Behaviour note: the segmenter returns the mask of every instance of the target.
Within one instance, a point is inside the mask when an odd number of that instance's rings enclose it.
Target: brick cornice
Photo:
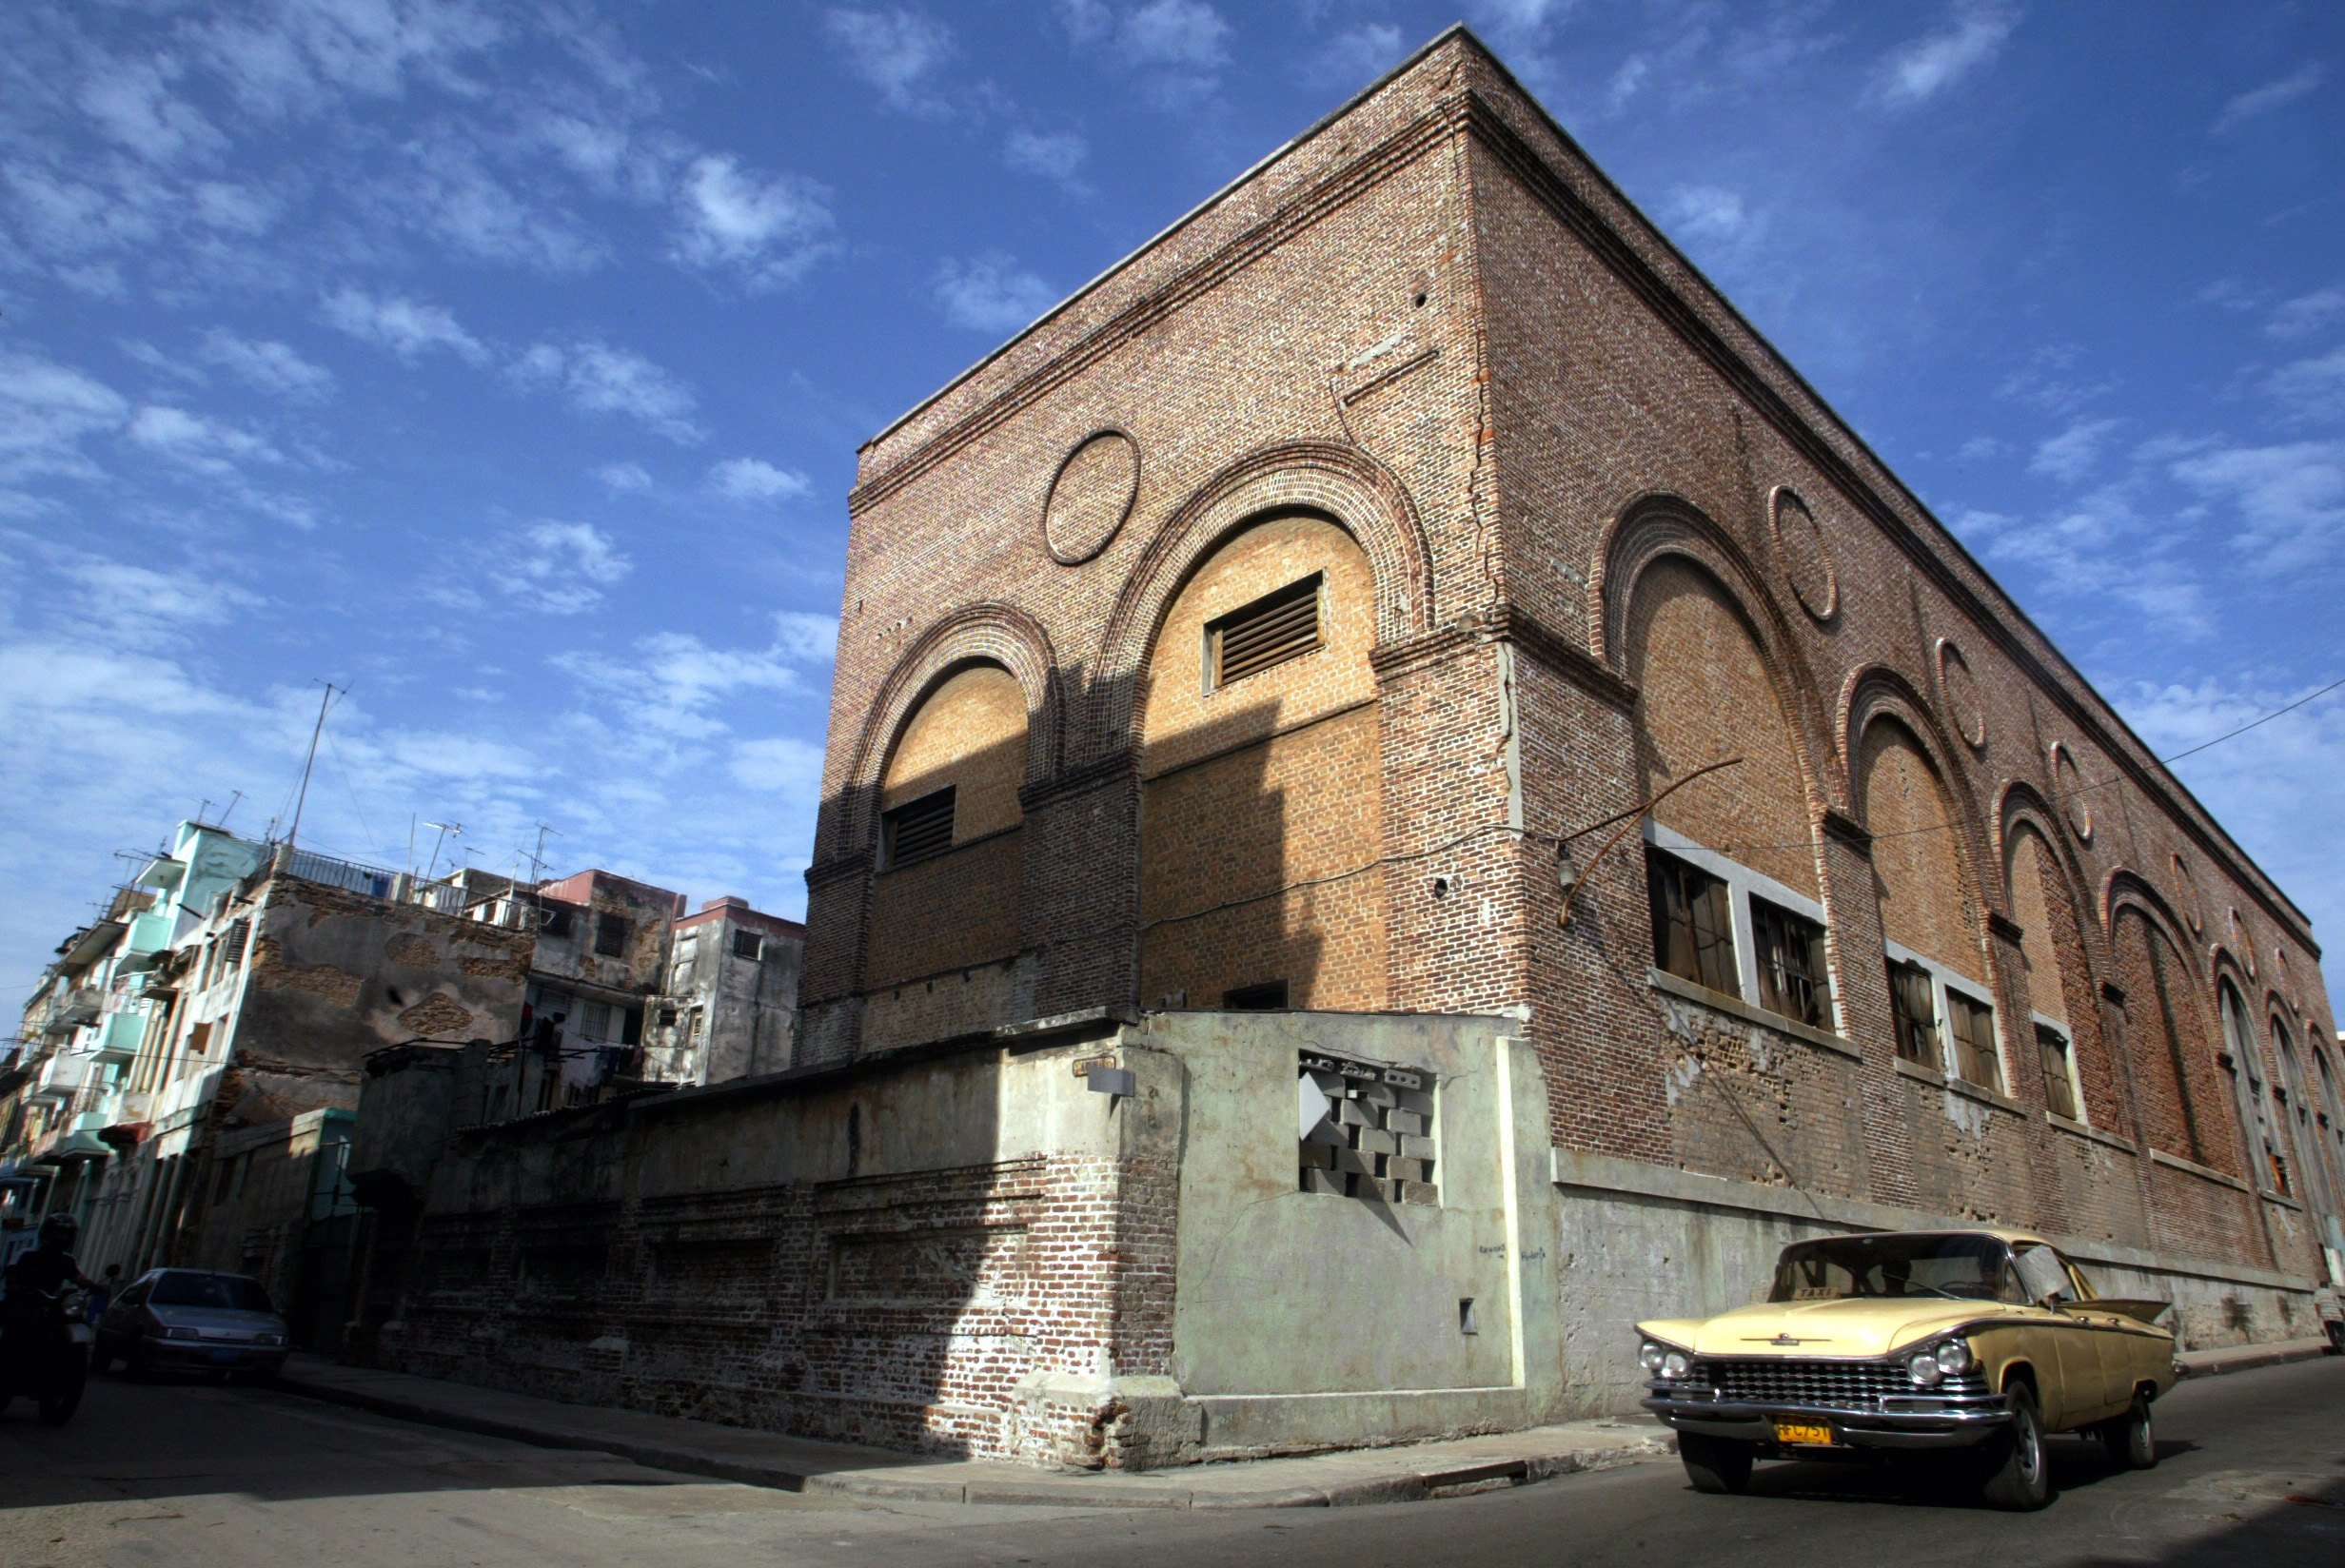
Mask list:
[[[2308,922],[2178,780],[2165,771],[2114,714],[2078,695],[2093,690],[1927,509],[1837,416],[1808,383],[1713,289],[1707,296],[1747,337],[1768,363],[1764,371],[1687,299],[1480,90],[1468,90],[1463,116],[1467,133],[1599,259],[1669,329],[1857,508],[2136,786],[2162,804],[2169,818],[2278,923],[2310,947]],[[1626,212],[1634,210],[1564,131],[1547,119],[1547,127]],[[1897,503],[1824,434],[1821,423],[1857,451],[1896,494]],[[1812,420],[1776,386],[1774,377],[1785,379],[1823,417]],[[1953,566],[1950,554],[1969,563],[1997,601],[1993,604]],[[2059,667],[2057,671],[2014,627],[2026,626]],[[1929,519],[1936,537],[1927,539],[1907,515]],[[1654,241],[1675,252],[1656,230]]]
[[[1379,143],[1302,187],[1262,219],[1159,286],[1145,293],[1040,365],[1015,380],[892,464],[850,489],[849,516],[856,517],[896,493],[1103,358],[1298,233],[1367,193],[1454,134],[1462,122],[1463,99],[1449,97]]]
[[[1873,835],[1861,824],[1836,809],[1827,808],[1819,817],[1819,824],[1825,833],[1869,860],[1872,852]]]
[[[2025,930],[2015,921],[1999,911],[1989,911],[1987,916],[1987,924],[1990,933],[2015,945],[2023,943]]]
[[[1021,810],[1030,814],[1061,799],[1130,782],[1137,777],[1137,756],[1129,747],[1104,758],[1077,767],[1064,770],[1047,779],[1022,786],[1018,793]]]
[[[1475,642],[1471,627],[1450,624],[1418,636],[1374,648],[1370,655],[1370,665],[1381,680],[1389,679],[1450,658]]]
[[[875,862],[874,856],[868,849],[815,861],[803,874],[810,889],[818,889],[837,882],[871,874]]]
[[[1588,694],[1625,713],[1633,709],[1639,696],[1638,686],[1519,606],[1504,605],[1485,619],[1487,633],[1516,644]]]

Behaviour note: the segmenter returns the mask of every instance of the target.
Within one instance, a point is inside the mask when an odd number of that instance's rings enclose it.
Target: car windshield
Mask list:
[[[273,1310],[264,1288],[254,1280],[237,1276],[190,1272],[165,1273],[157,1282],[148,1301],[153,1305],[193,1307],[265,1312]]]
[[[1768,1301],[1777,1303],[1872,1297],[1998,1300],[2005,1297],[2010,1250],[2000,1239],[1977,1234],[1888,1234],[1838,1237],[1797,1244],[1782,1252]]]

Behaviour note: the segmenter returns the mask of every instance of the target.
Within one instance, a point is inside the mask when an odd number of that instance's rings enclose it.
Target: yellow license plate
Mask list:
[[[1832,1428],[1828,1424],[1782,1421],[1775,1422],[1776,1441],[1786,1444],[1832,1445],[1835,1440]]]

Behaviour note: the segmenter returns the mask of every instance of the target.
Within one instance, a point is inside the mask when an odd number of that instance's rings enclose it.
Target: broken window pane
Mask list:
[[[1821,925],[1754,897],[1751,904],[1759,972],[1760,1005],[1769,1010],[1818,1029],[1831,1029],[1831,997],[1824,930]]]
[[[1661,970],[1728,995],[1740,996],[1731,931],[1730,895],[1727,884],[1664,852],[1647,849],[1648,883],[1654,926],[1655,964]]]
[[[1919,965],[1891,961],[1888,968],[1893,1014],[1893,1031],[1896,1053],[1899,1057],[1936,1068],[1941,1065],[1938,1021],[1930,973]]]
[[[2070,1042],[2057,1030],[2040,1023],[2037,1033],[2047,1107],[2052,1113],[2072,1120],[2079,1120],[2070,1062]]]

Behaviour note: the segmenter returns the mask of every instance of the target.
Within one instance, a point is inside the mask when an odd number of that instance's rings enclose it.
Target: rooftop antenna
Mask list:
[[[320,712],[314,726],[296,801],[292,821],[286,841],[289,849],[297,843],[299,828],[324,723],[338,690],[346,696],[347,688],[337,688],[329,681],[322,681],[325,689],[322,696]]]
[[[228,819],[237,806],[245,796],[245,793],[240,790],[232,791],[232,797],[228,806],[224,812],[218,823],[214,824],[215,827],[225,831]]]
[[[205,814],[211,803],[210,797],[205,797],[200,802],[198,811],[195,814],[195,822],[199,827],[207,825],[205,821]]]
[[[551,833],[556,836],[562,836],[559,830],[552,829],[549,825],[541,822],[537,824],[538,835],[535,851],[529,856],[533,885],[542,879],[542,853],[546,835]]]
[[[425,880],[429,879],[446,837],[452,833],[461,837],[464,831],[463,824],[456,822],[443,823],[434,822],[425,822],[421,825],[433,827],[440,832],[426,868]]]

